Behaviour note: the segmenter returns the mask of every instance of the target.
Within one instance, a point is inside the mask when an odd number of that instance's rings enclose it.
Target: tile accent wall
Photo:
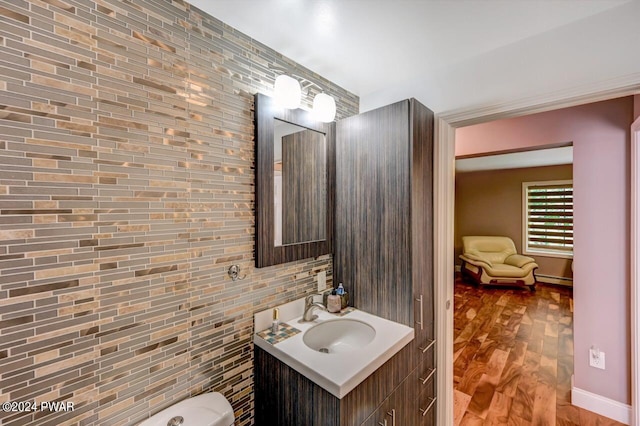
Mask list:
[[[253,93],[270,93],[279,66],[319,83],[338,99],[338,119],[358,112],[358,98],[261,44],[179,0],[5,0],[0,3],[0,401],[73,401],[73,412],[0,413],[0,422],[5,425],[131,425],[176,401],[209,390],[220,391],[232,402],[239,426],[252,424],[253,313],[299,297],[315,288],[315,275],[321,270],[333,274],[330,256],[254,270],[254,198]],[[225,271],[238,262],[248,277],[233,283]],[[308,108],[315,93],[304,97]]]

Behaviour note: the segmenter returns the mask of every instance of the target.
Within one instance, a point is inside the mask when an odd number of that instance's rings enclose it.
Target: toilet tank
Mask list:
[[[215,392],[200,395],[183,400],[157,413],[148,419],[139,424],[139,426],[165,426],[169,425],[198,426],[232,426],[235,420],[232,407],[222,394]],[[172,419],[176,419],[171,424]],[[182,423],[179,422],[182,417]]]

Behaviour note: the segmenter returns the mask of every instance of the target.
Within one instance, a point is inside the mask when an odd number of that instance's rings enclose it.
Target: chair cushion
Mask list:
[[[462,236],[463,244],[463,254],[472,254],[473,256],[480,257],[492,264],[497,263],[504,263],[505,259],[510,256],[517,253],[514,243],[510,238],[497,236]]]
[[[470,263],[477,264],[480,266],[480,264],[485,264],[489,266],[492,266],[492,262],[488,259],[481,255],[480,255],[473,253],[467,252],[459,256],[462,259]]]
[[[484,268],[488,274],[493,277],[519,278],[524,277],[530,273],[530,269],[525,270],[521,268],[510,265],[504,264],[493,264],[493,267]]]
[[[506,258],[504,263],[510,265],[521,268],[530,263],[534,263],[535,261],[536,260],[530,257],[517,254],[513,254],[515,255],[511,255]]]

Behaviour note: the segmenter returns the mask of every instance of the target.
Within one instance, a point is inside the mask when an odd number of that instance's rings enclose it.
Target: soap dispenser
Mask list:
[[[337,295],[339,295],[341,299],[341,309],[344,309],[348,306],[349,296],[344,287],[342,283],[340,283],[336,291]]]
[[[340,312],[341,308],[341,298],[334,289],[328,297],[327,302],[327,308],[328,312],[335,313]]]
[[[271,327],[271,333],[274,334],[278,334],[279,330],[280,321],[279,320],[279,310],[278,308],[274,308],[273,313],[273,319]]]

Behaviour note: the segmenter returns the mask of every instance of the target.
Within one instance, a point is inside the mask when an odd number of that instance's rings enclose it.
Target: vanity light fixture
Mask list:
[[[281,74],[276,78],[274,88],[274,98],[277,104],[284,108],[291,109],[299,108],[301,99],[302,91],[301,84],[297,77],[293,77],[286,74]],[[336,103],[333,97],[325,93],[321,92],[314,97],[312,114],[316,120],[327,123],[331,122],[335,119],[336,111]],[[320,91],[323,90],[321,86],[305,78],[301,77],[306,95],[309,95],[309,88],[313,86]]]
[[[336,113],[336,106],[335,99],[331,96],[324,93],[320,93],[315,96],[313,103],[313,110],[312,112],[316,119],[319,121],[328,123],[333,121],[335,117]]]
[[[278,104],[285,108],[292,109],[298,108],[300,104],[301,94],[301,87],[299,81],[287,75],[283,74],[276,78],[274,88],[274,98]]]

